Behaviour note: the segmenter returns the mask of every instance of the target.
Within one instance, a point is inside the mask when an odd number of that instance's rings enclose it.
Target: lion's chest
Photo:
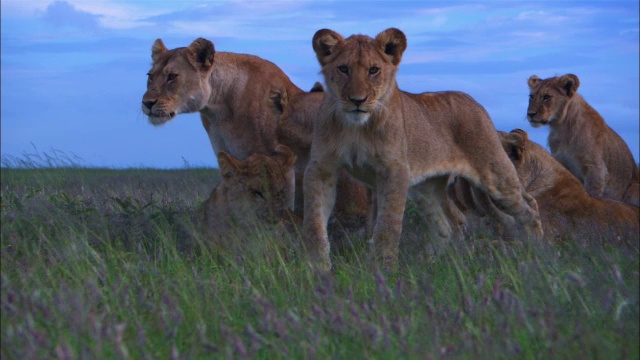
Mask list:
[[[584,179],[581,169],[582,167],[579,161],[569,149],[561,147],[552,152],[554,158],[575,176],[583,183]]]
[[[348,138],[342,139],[336,151],[342,165],[350,174],[361,181],[370,184],[375,183],[375,170],[378,166],[379,158],[375,152],[375,147],[371,142],[356,135],[352,135]]]
[[[554,158],[566,168],[582,182],[583,180],[583,175],[581,170],[582,166],[579,160],[576,156],[576,149],[573,148],[572,144],[565,143],[561,134],[557,131],[552,131],[549,136],[548,141],[551,152]]]

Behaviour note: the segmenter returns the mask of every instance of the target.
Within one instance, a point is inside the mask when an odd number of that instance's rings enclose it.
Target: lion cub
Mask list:
[[[527,117],[532,126],[537,127],[549,124],[550,128],[548,142],[553,156],[583,183],[588,193],[593,196],[600,196],[625,202],[640,207],[640,194],[639,171],[632,154],[627,145],[617,133],[608,126],[598,112],[589,105],[577,92],[580,82],[576,75],[568,74],[542,80],[533,74],[528,81],[530,93]]]
[[[638,248],[639,226],[639,208],[625,203],[589,195],[578,179],[572,174],[539,145],[529,140],[526,131],[516,129],[509,133],[499,132],[504,149],[511,159],[523,184],[526,184],[526,191],[534,197],[537,201],[546,239],[552,241],[569,238],[579,241],[594,239],[602,239],[608,241],[624,242]]]
[[[278,141],[292,149],[298,158],[295,165],[296,173],[296,181],[295,212],[298,216],[303,217],[303,174],[309,161],[314,123],[318,117],[318,111],[324,95],[324,87],[317,81],[309,92],[304,92],[284,98],[279,95],[273,98],[274,104],[281,113],[276,132]],[[364,230],[370,233],[371,216],[373,212],[372,195],[370,190],[362,183],[356,180],[343,170],[338,175],[336,208],[333,214],[337,224],[333,227],[341,228],[349,232]]]
[[[234,231],[241,230],[255,230],[256,226],[263,226],[279,225],[283,222],[298,221],[290,212],[289,205],[294,195],[291,189],[290,179],[287,175],[294,166],[296,157],[290,149],[283,145],[277,145],[273,155],[253,154],[244,160],[240,160],[224,152],[218,154],[219,163],[222,179],[213,190],[210,196],[201,206],[198,213],[200,223],[204,228],[206,233],[216,239],[220,239]]]
[[[378,212],[372,236],[376,258],[387,271],[396,267],[405,204],[409,193],[419,203],[435,237],[447,239],[453,231],[445,213],[450,204],[446,191],[446,174],[459,175],[485,190],[502,210],[513,216],[529,237],[542,238],[542,229],[535,200],[522,189],[516,171],[504,152],[492,122],[485,109],[468,95],[460,92],[445,92],[412,94],[399,90],[395,77],[407,41],[403,31],[390,27],[373,38],[362,35],[354,35],[346,39],[334,31],[326,29],[317,31],[312,42],[327,88],[314,129],[309,163],[304,174],[304,230],[305,244],[312,267],[325,271],[331,268],[326,226],[335,202],[338,171],[343,168],[375,190]]]

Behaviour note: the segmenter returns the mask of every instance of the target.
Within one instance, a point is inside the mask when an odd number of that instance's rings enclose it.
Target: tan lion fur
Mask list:
[[[298,158],[295,166],[296,170],[296,188],[295,213],[302,218],[304,201],[302,185],[304,171],[309,161],[314,123],[317,121],[319,108],[324,96],[324,88],[321,83],[316,82],[310,92],[303,92],[286,98],[274,97],[274,104],[282,113],[276,132],[278,142],[287,146],[292,149]],[[372,195],[370,190],[362,183],[356,180],[342,169],[338,177],[336,207],[333,215],[337,222],[335,226],[343,228],[349,232],[363,230],[369,231],[370,220],[372,209]]]
[[[206,234],[221,240],[232,232],[239,230],[255,230],[256,226],[273,226],[296,218],[290,214],[289,205],[294,194],[290,190],[291,186],[288,174],[294,166],[296,157],[290,149],[283,145],[278,145],[272,155],[267,155],[256,153],[243,160],[238,159],[224,152],[218,153],[220,171],[222,178],[213,190],[209,198],[201,205],[198,215],[200,224],[204,227]]]
[[[277,119],[281,114],[273,108],[271,99],[276,93],[284,97],[302,92],[278,66],[257,56],[224,52],[216,52],[212,42],[199,37],[187,47],[182,47],[168,50],[161,39],[157,39],[152,46],[152,67],[148,74],[147,90],[142,99],[142,109],[153,125],[161,125],[182,113],[199,112],[204,127],[209,137],[214,153],[224,152],[239,159],[245,159],[255,153],[268,155],[275,151],[277,145],[276,134]],[[290,175],[293,179],[294,173],[293,169]]]
[[[211,41],[200,38],[187,47],[168,50],[161,39],[157,39],[152,48],[152,66],[146,92],[143,97],[142,109],[153,125],[163,124],[181,113],[200,112],[203,125],[208,134],[215,153],[224,152],[240,159],[245,159],[254,153],[269,154],[274,151],[277,144],[275,132],[279,114],[271,105],[270,96],[275,93],[286,93],[291,95],[303,92],[274,64],[257,56],[224,52],[216,52]],[[149,108],[143,103],[154,104]]]
[[[539,145],[529,140],[526,131],[516,129],[509,133],[499,132],[504,149],[510,157],[527,192],[536,199],[544,230],[545,238],[550,241],[573,239],[577,241],[586,241],[593,239],[626,243],[638,248],[639,226],[640,216],[638,207],[614,200],[591,196],[582,185],[579,180]]]
[[[314,35],[312,44],[321,67],[327,89],[320,110],[320,116],[314,129],[310,160],[304,176],[304,233],[306,249],[313,267],[327,271],[331,266],[326,226],[335,202],[338,169],[345,168],[357,178],[369,184],[376,193],[378,211],[372,238],[376,258],[388,271],[396,265],[404,210],[410,186],[412,197],[418,202],[436,238],[448,238],[453,231],[445,210],[450,206],[446,188],[448,174],[460,175],[486,191],[502,210],[514,217],[530,237],[542,238],[542,230],[535,200],[522,189],[516,172],[503,150],[491,120],[484,108],[468,95],[458,92],[411,94],[398,89],[395,76],[407,43],[405,35],[398,29],[390,28],[377,35],[375,39],[362,35],[354,35],[346,39],[332,30],[322,29]]]
[[[457,176],[450,179],[448,187],[448,195],[451,202],[452,212],[459,212],[458,218],[460,223],[460,227],[466,235],[471,237],[484,236],[489,236],[504,240],[515,240],[517,236],[517,225],[512,217],[507,215],[496,207],[488,194],[462,177]]]
[[[549,124],[550,128],[548,140],[552,155],[574,175],[581,181],[589,194],[626,202],[640,207],[640,188],[638,167],[628,146],[616,132],[607,125],[601,115],[582,98],[577,92],[580,82],[576,75],[567,74],[542,80],[534,75],[529,78],[530,96],[527,117],[532,126],[537,127]]]

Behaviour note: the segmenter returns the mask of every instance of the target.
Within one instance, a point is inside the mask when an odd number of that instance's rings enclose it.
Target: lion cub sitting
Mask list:
[[[287,174],[293,167],[297,158],[290,149],[283,145],[278,145],[271,156],[257,153],[250,156],[244,160],[240,160],[224,152],[218,153],[218,160],[222,179],[213,190],[210,196],[201,206],[198,214],[200,223],[204,228],[206,234],[220,240],[235,231],[242,230],[255,231],[259,227],[279,226],[283,223],[301,221],[295,219],[290,210],[289,205],[294,195],[291,190],[290,178]]]
[[[640,188],[638,168],[627,145],[617,133],[608,126],[598,112],[589,105],[577,92],[580,83],[577,75],[568,74],[542,80],[533,74],[527,82],[531,90],[527,115],[529,122],[535,127],[550,125],[548,141],[553,157],[563,165],[583,183],[588,193],[593,196],[600,196],[625,202],[640,207]]]
[[[511,159],[522,183],[526,185],[526,191],[536,199],[543,225],[545,238],[552,241],[568,238],[573,238],[578,241],[602,239],[609,241],[618,241],[638,247],[639,227],[639,208],[634,206],[613,200],[590,196],[585,190],[580,181],[539,145],[529,140],[526,131],[516,129],[509,133],[499,132],[505,150]]]
[[[522,189],[516,171],[503,150],[492,122],[485,109],[468,95],[460,92],[445,92],[412,94],[399,90],[395,77],[407,41],[403,31],[390,27],[373,38],[362,35],[354,35],[346,39],[332,30],[324,29],[317,31],[312,42],[327,87],[314,129],[309,162],[304,175],[304,233],[306,249],[313,267],[325,271],[331,268],[327,235],[327,221],[335,203],[337,176],[342,167],[375,190],[378,209],[373,235],[376,258],[387,271],[396,266],[404,211],[408,193],[418,201],[435,237],[446,239],[453,233],[445,211],[449,206],[446,190],[446,176],[452,174],[461,176],[485,190],[503,211],[514,217],[529,237],[542,238],[542,230],[535,200]]]

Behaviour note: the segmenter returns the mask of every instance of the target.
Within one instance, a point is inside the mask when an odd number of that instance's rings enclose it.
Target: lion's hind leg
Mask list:
[[[468,179],[461,176],[456,176],[451,188],[453,188],[451,197],[454,197],[457,203],[460,203],[465,215],[468,216],[464,225],[465,233],[470,236],[474,237],[481,236],[487,236],[501,238],[505,240],[514,240],[516,236],[518,225],[513,217],[508,215],[499,209],[497,207],[487,192],[477,186],[472,184]]]
[[[462,230],[465,220],[464,216],[449,197],[447,189],[449,179],[448,175],[439,177],[431,178],[411,188],[410,195],[411,200],[416,204],[427,226],[429,239],[432,241],[443,245],[449,242],[454,235],[462,235]]]
[[[511,174],[508,170],[501,173],[490,173],[481,178],[478,186],[484,189],[497,209],[513,217],[522,230],[524,230],[525,236],[532,240],[539,241],[543,239],[543,231],[537,204],[536,200],[523,189],[514,170]]]

